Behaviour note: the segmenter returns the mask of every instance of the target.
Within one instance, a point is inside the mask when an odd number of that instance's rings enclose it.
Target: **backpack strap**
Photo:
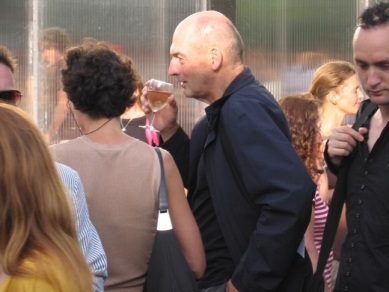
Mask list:
[[[343,159],[339,171],[332,199],[330,204],[329,211],[326,222],[324,231],[323,238],[318,261],[316,272],[318,275],[322,275],[331,250],[338,226],[340,217],[347,193],[347,178],[349,163],[349,159]],[[357,119],[353,125],[352,128],[357,131],[367,119],[370,114],[377,110],[378,106],[375,104],[370,102],[361,110],[362,112]]]

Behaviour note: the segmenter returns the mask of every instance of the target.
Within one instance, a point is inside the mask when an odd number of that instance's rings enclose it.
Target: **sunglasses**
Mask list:
[[[16,90],[9,90],[7,91],[0,91],[0,99],[2,99],[8,102],[9,103],[15,104],[16,106],[19,105],[22,96],[23,96],[20,91]]]

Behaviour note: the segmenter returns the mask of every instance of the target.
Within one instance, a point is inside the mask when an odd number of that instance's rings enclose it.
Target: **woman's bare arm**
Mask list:
[[[174,230],[185,257],[189,264],[189,265],[197,279],[201,278],[204,272],[206,264],[204,250],[199,230],[196,222],[191,211],[185,194],[182,180],[177,167],[170,153],[166,152],[164,156],[164,165],[166,176],[166,184],[168,196],[169,212]]]

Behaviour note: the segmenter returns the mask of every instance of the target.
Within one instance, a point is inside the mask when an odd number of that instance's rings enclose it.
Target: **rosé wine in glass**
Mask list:
[[[166,104],[168,100],[168,97],[172,94],[171,92],[163,91],[148,90],[148,93],[147,98],[150,106],[153,112],[156,112],[163,108]]]
[[[154,79],[150,79],[148,87],[147,98],[150,106],[153,112],[152,119],[150,125],[138,126],[143,128],[147,128],[153,131],[160,132],[154,128],[153,123],[156,112],[163,108],[167,104],[168,98],[173,92],[173,85],[169,83]]]

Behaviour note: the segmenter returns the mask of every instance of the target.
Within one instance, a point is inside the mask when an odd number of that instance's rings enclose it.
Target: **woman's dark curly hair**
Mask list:
[[[314,181],[317,177],[319,163],[322,161],[320,147],[321,143],[320,134],[320,128],[318,124],[319,118],[319,101],[312,99],[308,99],[306,96],[297,94],[284,97],[278,101],[288,121],[291,137],[292,144],[296,151],[303,161],[312,178]]]
[[[131,98],[136,89],[139,76],[136,71],[130,58],[124,55],[120,55],[110,48],[109,44],[105,42],[101,42],[91,38],[85,39],[81,45],[72,47],[66,51],[64,59],[64,66],[62,70],[62,79],[64,90],[67,94],[68,98],[73,104],[75,109],[87,114],[94,119],[103,117],[108,118],[119,116],[123,113],[128,106],[132,106],[135,100]]]

